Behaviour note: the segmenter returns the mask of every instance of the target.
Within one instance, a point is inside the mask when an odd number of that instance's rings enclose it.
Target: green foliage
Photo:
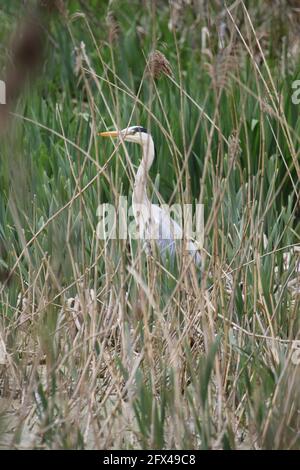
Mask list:
[[[241,4],[226,15],[226,50],[220,47],[218,32],[220,14],[218,2],[209,2],[205,10],[194,2],[155,2],[94,0],[89,2],[67,1],[66,13],[48,18],[45,61],[38,77],[27,86],[17,104],[10,130],[0,143],[0,393],[16,400],[15,408],[0,409],[0,445],[7,446],[7,436],[16,447],[53,448],[251,448],[299,448],[299,386],[291,359],[295,340],[299,340],[299,126],[298,109],[291,99],[293,80],[299,77],[299,66],[291,50],[284,54],[284,46],[293,29],[275,9],[272,15],[261,2],[245,2],[254,26],[253,32]],[[157,157],[150,172],[148,193],[154,203],[204,203],[205,229],[202,278],[181,256],[177,265],[162,266],[158,253],[146,258],[142,244],[132,240],[97,240],[97,205],[106,202],[116,205],[120,195],[128,195],[130,205],[135,172],[140,160],[140,149],[131,144],[117,147],[112,142],[99,139],[97,131],[137,124],[147,127],[155,140]],[[20,12],[19,2],[4,2],[0,8],[2,68],[10,50],[4,43]],[[151,52],[156,49],[165,54],[174,76],[162,73],[160,78],[153,78],[147,64]],[[205,48],[203,41],[203,27],[210,28]],[[2,359],[2,340],[10,361]],[[256,44],[260,37],[263,57]]]

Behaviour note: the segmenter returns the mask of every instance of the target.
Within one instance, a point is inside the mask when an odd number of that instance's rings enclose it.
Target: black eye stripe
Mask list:
[[[135,133],[138,133],[136,132],[143,133],[148,133],[147,129],[143,127],[137,126],[133,129],[134,134]]]

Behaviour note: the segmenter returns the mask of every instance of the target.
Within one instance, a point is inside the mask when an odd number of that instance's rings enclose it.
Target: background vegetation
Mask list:
[[[299,226],[299,104],[292,103],[293,81],[300,78],[300,15],[296,1],[210,1],[200,0],[148,1],[55,1],[57,10],[45,24],[46,41],[43,64],[34,80],[32,76],[15,105],[9,131],[0,136],[0,357],[0,443],[2,447],[28,448],[186,448],[197,449],[274,448],[300,449],[300,413],[299,350]],[[203,271],[199,280],[194,267],[180,259],[177,273],[162,266],[158,253],[147,259],[138,243],[131,240],[101,241],[96,238],[97,208],[102,201],[117,204],[120,195],[131,195],[134,173],[141,154],[136,146],[116,147],[96,136],[97,131],[129,125],[143,125],[153,133],[158,155],[150,174],[149,194],[154,202],[203,202],[205,209],[205,237],[202,251]],[[0,8],[2,71],[11,60],[10,34],[19,29],[25,14],[18,1],[3,1]],[[158,49],[164,57],[152,55]]]

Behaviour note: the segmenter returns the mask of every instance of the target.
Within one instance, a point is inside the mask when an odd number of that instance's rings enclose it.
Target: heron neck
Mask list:
[[[133,204],[145,204],[149,202],[146,189],[148,173],[152,165],[154,158],[154,145],[153,140],[151,136],[149,136],[148,141],[142,145],[142,159],[136,175],[135,180],[133,194]]]

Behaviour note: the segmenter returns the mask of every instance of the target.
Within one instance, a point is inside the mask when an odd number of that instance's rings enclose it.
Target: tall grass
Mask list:
[[[299,65],[291,51],[283,48],[294,29],[283,24],[278,8],[269,19],[264,2],[234,2],[227,10],[218,2],[127,2],[113,1],[69,2],[65,14],[52,20],[48,33],[48,47],[42,75],[18,102],[10,134],[1,140],[0,181],[0,268],[11,271],[10,278],[0,285],[0,441],[2,447],[29,448],[213,448],[299,448],[299,371],[297,343],[299,339],[299,129],[298,108],[292,101],[292,82],[299,76]],[[163,265],[157,252],[147,257],[141,244],[133,240],[99,240],[96,235],[98,205],[107,202],[117,205],[120,195],[131,195],[135,171],[140,159],[139,148],[100,141],[96,131],[136,124],[149,128],[156,143],[157,156],[149,178],[149,194],[155,203],[204,203],[205,213],[205,234],[202,252],[203,270],[199,280],[193,266],[180,257],[177,271]],[[149,54],[158,48],[168,60],[173,73],[154,77],[147,64]],[[12,25],[18,2],[12,2],[0,12],[8,25]],[[287,1],[285,7],[292,14],[292,6]]]

